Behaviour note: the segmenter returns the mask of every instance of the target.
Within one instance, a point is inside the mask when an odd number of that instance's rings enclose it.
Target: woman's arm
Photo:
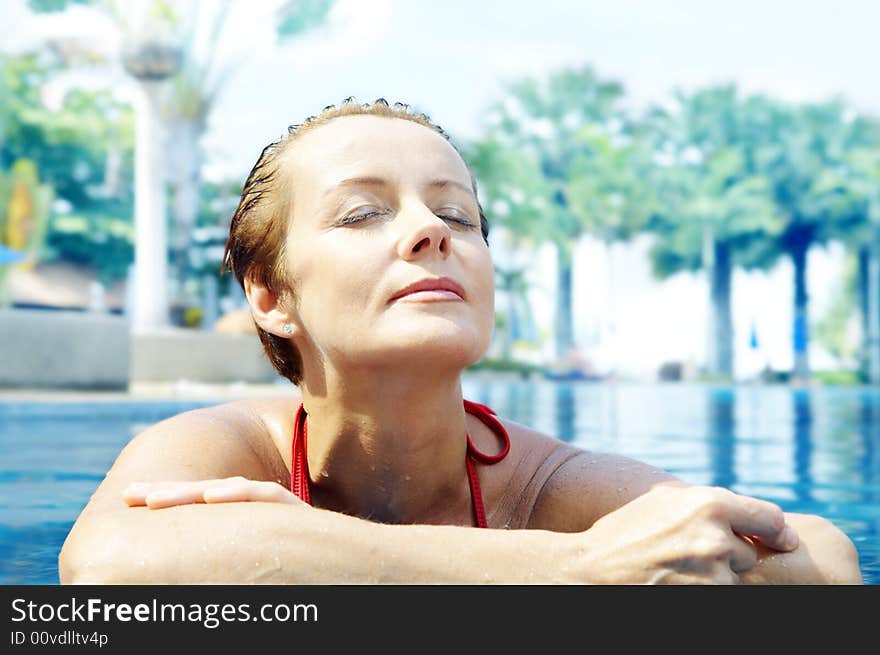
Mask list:
[[[713,495],[721,499],[733,493],[717,487],[693,487],[654,467],[618,455],[585,453],[561,466],[546,484],[532,514],[529,527],[570,532],[586,530],[593,540],[592,555],[604,557],[608,564],[618,560],[619,565],[607,568],[613,575],[605,581],[612,583],[626,583],[629,573],[617,577],[615,573],[626,572],[632,558],[641,557],[646,563],[654,556],[659,563],[668,553],[663,531],[673,525],[671,518],[662,516],[666,508],[691,503],[689,522],[718,510],[710,500]],[[753,534],[755,566],[738,572],[736,582],[743,584],[863,584],[857,551],[850,539],[827,519],[814,515],[786,513],[780,516],[797,534],[798,546],[792,550],[770,548]],[[728,538],[705,544],[724,555],[730,543]],[[705,538],[690,532],[685,524],[677,528],[682,538],[690,534],[690,540]],[[625,547],[613,537],[617,534],[629,535],[629,544]],[[676,500],[676,490],[689,490],[688,496]],[[736,534],[750,534],[748,529],[739,529],[731,523]],[[614,543],[614,553],[605,545]],[[623,555],[628,552],[632,557],[628,559]]]
[[[84,525],[62,559],[62,584],[361,584],[508,583],[515,584],[576,582],[575,576],[566,576],[562,561],[574,559],[574,542],[543,531],[478,530],[453,526],[403,526],[380,524],[325,510],[299,505],[259,502],[183,505],[157,510],[136,508]]]
[[[566,533],[542,529],[518,530],[477,530],[470,527],[378,524],[294,502],[239,502],[187,504],[155,510],[127,506],[122,495],[131,482],[194,481],[238,476],[275,483],[285,481],[286,471],[260,417],[245,406],[229,404],[180,414],[149,428],[126,447],[72,529],[59,558],[61,583],[423,583],[553,583],[730,582],[755,564],[754,551],[729,531],[733,523],[749,534],[759,534],[772,548],[788,549],[781,511],[771,504],[731,494],[708,493],[700,488],[678,488],[675,492],[644,494],[640,503],[631,503],[603,519],[605,528]],[[637,547],[639,538],[650,540],[651,553]]]
[[[286,485],[286,470],[268,436],[266,426],[245,402],[180,413],[145,430],[125,448],[73,526],[59,556],[60,583],[134,584],[139,583],[469,583],[492,582],[512,583],[576,581],[563,564],[574,560],[576,543],[548,532],[487,530],[448,526],[396,526],[379,524],[293,502],[234,502],[215,504],[188,504],[156,510],[126,505],[123,494],[132,482],[191,481],[237,476]]]
[[[758,564],[741,578],[742,584],[812,584],[823,585],[834,584],[863,585],[857,549],[849,538],[829,520],[816,515],[786,513],[786,520],[800,535],[800,546],[790,553],[781,553],[758,546]]]

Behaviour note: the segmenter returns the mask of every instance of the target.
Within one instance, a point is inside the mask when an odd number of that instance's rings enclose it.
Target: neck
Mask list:
[[[459,372],[446,375],[402,374],[374,370],[369,376],[326,376],[322,381],[321,396],[303,383],[303,403],[308,416],[308,460],[312,498],[316,505],[389,523],[438,522],[452,521],[455,514],[469,510],[470,497],[465,468],[466,428]]]

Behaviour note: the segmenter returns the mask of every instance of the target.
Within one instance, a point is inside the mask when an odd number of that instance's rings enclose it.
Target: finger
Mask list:
[[[277,483],[265,481],[246,481],[246,483],[217,485],[206,490],[204,496],[206,502],[276,502],[293,504],[301,502],[296,496]]]
[[[733,535],[732,544],[732,549],[730,557],[730,568],[733,572],[738,574],[752,569],[757,564],[757,549],[748,537],[741,537],[737,535]]]
[[[750,535],[754,538],[769,548],[779,551],[787,552],[795,550],[799,544],[799,538],[797,533],[790,525],[786,525],[781,534],[774,538],[770,538],[759,535]]]
[[[739,575],[728,566],[719,567],[713,579],[713,584],[720,585],[735,585],[739,583]]]
[[[291,504],[301,503],[300,499],[282,486],[274,482],[264,481],[255,481],[248,485],[248,500],[256,502],[277,502]]]
[[[227,479],[214,479],[198,481],[178,481],[136,482],[130,483],[123,491],[123,500],[130,506],[164,507],[173,505],[200,502],[201,491],[208,487],[222,482]]]
[[[194,487],[187,488],[169,489],[150,492],[146,497],[146,506],[152,509],[158,509],[181,505],[204,503],[201,489]]]
[[[734,532],[755,538],[774,550],[789,551],[797,547],[798,541],[797,536],[793,529],[786,525],[784,513],[778,505],[752,497],[744,496],[730,492],[728,499],[727,506],[730,510],[729,517],[730,526]]]
[[[209,503],[240,502],[246,502],[250,501],[251,492],[250,488],[252,481],[222,481],[217,484],[209,486],[204,490],[203,495],[204,502]]]
[[[217,484],[220,480],[202,480],[195,481],[155,483],[146,496],[146,505],[152,509],[160,509],[179,505],[205,503],[203,496],[205,489]]]
[[[130,506],[142,506],[146,504],[146,496],[149,489],[149,484],[137,482],[128,485],[123,491],[123,501]]]

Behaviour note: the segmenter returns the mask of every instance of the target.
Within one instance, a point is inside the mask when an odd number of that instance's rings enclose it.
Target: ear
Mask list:
[[[299,330],[298,325],[294,320],[287,308],[282,302],[282,294],[274,292],[257,279],[250,277],[244,280],[244,290],[254,319],[258,326],[268,333],[287,339],[291,338]],[[289,324],[294,330],[290,333],[285,333],[283,329],[285,324]]]

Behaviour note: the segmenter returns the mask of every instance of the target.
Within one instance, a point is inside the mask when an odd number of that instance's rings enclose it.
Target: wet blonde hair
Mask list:
[[[256,280],[278,296],[295,300],[295,289],[287,277],[284,265],[285,245],[292,196],[290,176],[282,174],[281,163],[283,152],[302,134],[342,116],[359,115],[370,115],[407,120],[419,124],[440,134],[461,154],[444,130],[423,113],[414,113],[408,104],[398,102],[391,105],[383,98],[368,104],[357,103],[353,98],[348,98],[338,105],[326,106],[318,115],[311,116],[302,123],[289,126],[285,135],[264,148],[244,183],[239,203],[232,217],[221,272],[231,271],[244,290],[246,279]],[[302,377],[302,366],[300,353],[290,340],[265,331],[254,322],[265,353],[270,362],[280,374],[298,386]],[[481,232],[488,245],[488,222],[478,201]],[[476,180],[471,173],[471,182],[474,195],[478,198]]]

